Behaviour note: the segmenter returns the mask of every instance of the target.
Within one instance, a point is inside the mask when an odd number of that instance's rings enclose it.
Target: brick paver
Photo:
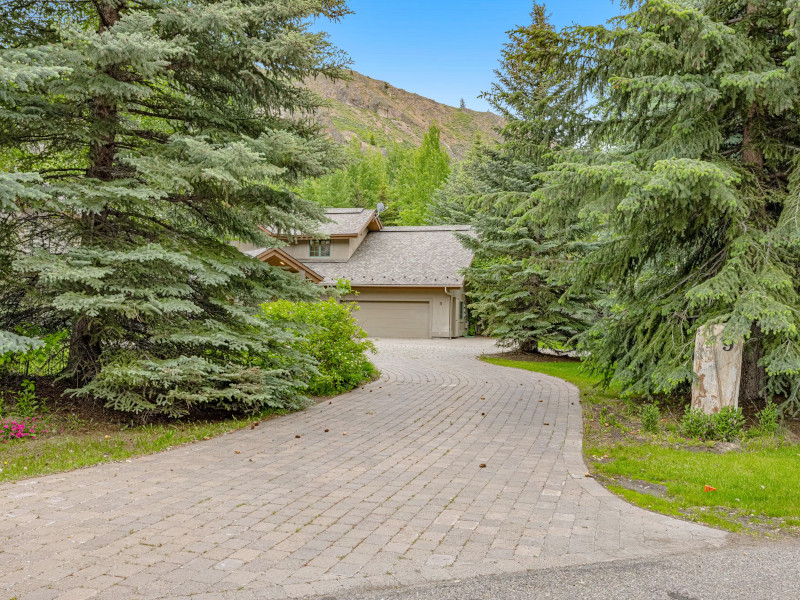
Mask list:
[[[638,509],[610,494],[586,474],[581,455],[581,411],[576,389],[558,379],[478,362],[474,356],[492,349],[487,339],[380,341],[377,362],[384,375],[374,383],[299,413],[266,422],[259,427],[148,457],[0,486],[0,590],[21,600],[201,598],[235,600],[331,595],[355,588],[394,586],[538,568],[654,555],[724,545],[727,534]]]

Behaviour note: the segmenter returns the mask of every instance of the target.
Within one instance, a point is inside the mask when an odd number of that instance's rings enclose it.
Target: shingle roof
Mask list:
[[[334,284],[338,278],[348,279],[353,286],[463,286],[464,276],[458,272],[472,263],[473,253],[464,247],[454,232],[469,233],[472,229],[467,226],[415,227],[384,227],[381,231],[370,231],[348,262],[301,261],[324,277],[323,284]]]
[[[325,216],[334,222],[321,223],[320,230],[327,235],[357,235],[368,225],[377,214],[375,210],[371,209],[355,208],[330,208],[325,210]]]
[[[356,236],[362,232],[365,227],[378,215],[375,209],[355,208],[327,208],[325,211],[325,217],[331,221],[323,222],[318,225],[316,229],[325,236]],[[292,231],[291,236],[306,237],[298,231]],[[266,226],[267,231],[274,234],[275,232]]]

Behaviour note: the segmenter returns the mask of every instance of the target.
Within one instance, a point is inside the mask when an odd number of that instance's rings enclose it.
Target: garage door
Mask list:
[[[430,302],[370,301],[359,301],[360,310],[353,313],[370,337],[411,338],[430,338]]]

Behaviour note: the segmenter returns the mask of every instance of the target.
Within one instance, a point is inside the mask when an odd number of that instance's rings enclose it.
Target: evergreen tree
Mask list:
[[[493,162],[500,154],[484,146],[480,138],[475,138],[464,160],[454,164],[451,172],[444,184],[434,193],[428,212],[428,223],[433,225],[448,224],[471,224],[481,204],[481,199],[497,189],[493,186],[494,180]]]
[[[785,398],[783,409],[800,412],[800,315],[798,308],[800,252],[800,171],[798,165],[800,98],[800,2],[769,0],[702,0],[690,3],[673,0],[623,1],[628,12],[606,26],[566,28],[556,40],[519,49],[523,60],[553,73],[553,84],[532,108],[546,141],[566,137],[577,142],[554,152],[554,164],[542,178],[543,186],[535,195],[545,208],[551,230],[560,230],[588,220],[599,226],[590,240],[594,246],[574,271],[576,291],[605,281],[612,287],[608,315],[594,326],[584,340],[594,367],[635,395],[668,392],[691,382],[694,339],[698,327],[712,323],[725,323],[722,342],[746,341],[741,400],[752,400],[764,393]]]
[[[464,99],[462,98],[461,97],[460,104],[460,110],[465,110],[466,108],[466,104]]]
[[[241,410],[299,401],[291,370],[272,368],[274,355],[287,352],[287,333],[253,316],[262,301],[310,296],[314,291],[289,274],[248,258],[227,243],[231,238],[263,246],[273,243],[259,232],[259,224],[283,231],[314,229],[321,213],[316,206],[300,199],[288,189],[300,178],[324,174],[331,168],[328,147],[311,118],[319,100],[299,84],[304,78],[318,74],[337,76],[344,59],[323,34],[310,31],[308,22],[319,17],[338,19],[348,11],[343,0],[72,0],[4,1],[0,30],[0,156],[6,169],[0,176],[0,207],[6,240],[0,250],[0,275],[3,287],[0,323],[8,331],[25,321],[55,320],[71,329],[68,373],[77,383],[76,395],[94,395],[116,409],[176,415],[198,405]]]
[[[576,228],[554,233],[546,230],[538,213],[539,203],[533,193],[539,186],[535,176],[542,171],[550,146],[535,122],[536,115],[529,107],[552,83],[552,74],[538,64],[519,61],[519,50],[555,37],[542,5],[534,5],[531,24],[512,30],[510,42],[504,47],[496,82],[486,98],[506,119],[502,151],[475,148],[439,194],[432,213],[439,219],[470,219],[478,237],[464,237],[464,243],[475,251],[475,260],[467,275],[471,311],[483,325],[486,333],[527,352],[536,352],[540,346],[559,346],[568,343],[597,317],[592,297],[585,293],[567,295],[568,283],[563,277],[564,266],[575,257],[576,251],[567,244],[581,232]]]

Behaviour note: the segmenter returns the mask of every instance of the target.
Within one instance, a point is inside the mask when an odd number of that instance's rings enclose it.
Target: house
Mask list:
[[[459,242],[457,233],[470,233],[469,226],[411,226],[397,227],[383,226],[376,210],[356,208],[332,208],[324,214],[330,220],[319,228],[322,236],[287,236],[272,232],[276,236],[286,240],[288,245],[279,249],[243,249],[247,254],[301,274],[324,286],[332,286],[340,279],[348,279],[355,294],[344,299],[355,301],[361,309],[354,314],[370,337],[425,338],[448,338],[464,336],[467,329],[463,269],[471,264],[474,255]]]

